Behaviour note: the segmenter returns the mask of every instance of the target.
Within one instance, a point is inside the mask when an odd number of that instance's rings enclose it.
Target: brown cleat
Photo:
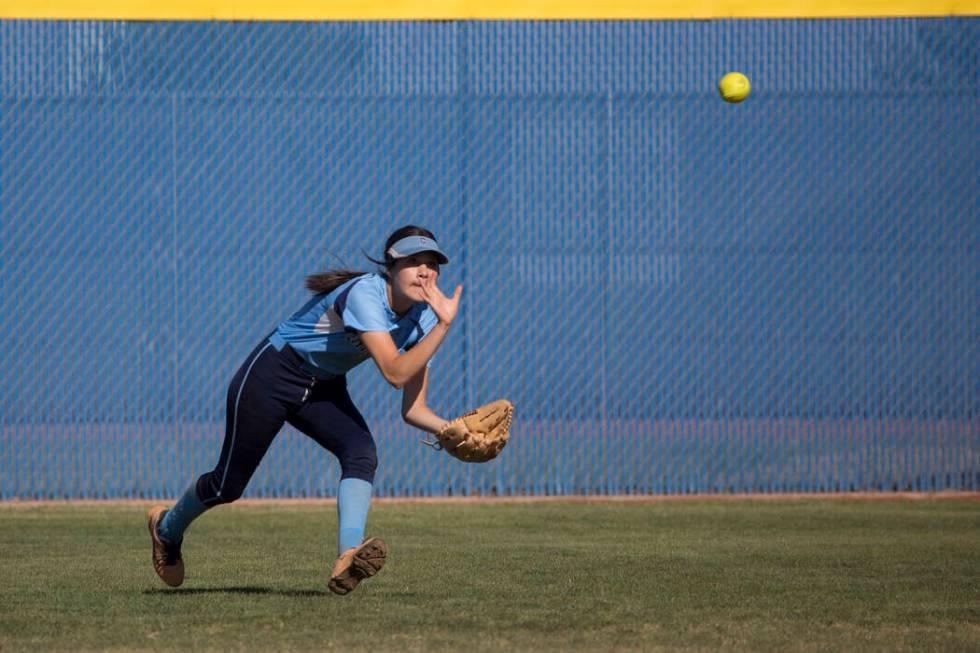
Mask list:
[[[333,568],[328,587],[334,593],[342,595],[354,590],[360,581],[375,575],[385,565],[387,549],[385,542],[379,538],[371,538],[357,547],[351,548],[339,556]]]
[[[175,545],[168,543],[161,539],[158,533],[158,526],[167,510],[162,506],[157,506],[150,509],[148,513],[148,525],[152,542],[152,558],[154,569],[159,577],[169,586],[174,587],[181,585],[184,579],[184,566],[181,555],[180,545]]]

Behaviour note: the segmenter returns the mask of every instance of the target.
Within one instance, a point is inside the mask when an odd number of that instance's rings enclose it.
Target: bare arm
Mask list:
[[[423,370],[436,351],[448,332],[449,325],[440,322],[420,341],[404,354],[400,354],[388,332],[376,331],[360,333],[361,339],[371,355],[384,378],[394,387],[399,389],[404,388],[409,381]]]
[[[427,408],[425,396],[428,382],[428,368],[424,368],[413,377],[404,388],[401,413],[405,422],[420,429],[435,434],[448,422]]]
[[[401,389],[417,374],[423,370],[442,342],[457,313],[462,287],[457,286],[452,297],[447,297],[438,289],[434,276],[427,278],[422,288],[426,299],[439,321],[425,337],[407,352],[400,354],[388,332],[361,332],[361,339],[371,355],[383,376],[393,387]]]

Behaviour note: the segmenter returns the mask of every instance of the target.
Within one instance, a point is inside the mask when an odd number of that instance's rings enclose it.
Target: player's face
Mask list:
[[[396,261],[393,271],[393,276],[395,292],[412,302],[425,301],[422,291],[422,284],[430,279],[437,280],[440,268],[435,255],[428,252],[421,252]]]

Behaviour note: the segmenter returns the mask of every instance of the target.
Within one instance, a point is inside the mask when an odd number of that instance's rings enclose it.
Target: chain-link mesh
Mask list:
[[[962,19],[820,21],[303,23],[0,22],[0,412],[0,498],[173,496],[216,462],[224,430],[224,396],[233,372],[263,336],[304,302],[303,276],[338,265],[372,269],[360,250],[377,257],[387,233],[405,222],[430,227],[453,258],[442,285],[465,284],[462,315],[434,362],[430,402],[445,417],[503,395],[518,405],[511,444],[493,464],[465,465],[417,444],[419,433],[400,422],[398,396],[367,363],[351,375],[351,391],[380,443],[380,495],[744,492],[977,489],[980,484],[980,20]],[[250,496],[325,496],[335,493],[339,469],[330,455],[287,427],[247,489]],[[719,100],[714,85],[727,70],[744,71],[754,83],[750,100],[734,107]]]

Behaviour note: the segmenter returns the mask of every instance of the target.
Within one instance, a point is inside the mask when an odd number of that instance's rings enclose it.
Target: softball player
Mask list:
[[[430,231],[410,225],[395,231],[386,241],[383,261],[371,260],[385,267],[376,274],[338,270],[308,277],[306,285],[315,295],[255,348],[231,380],[227,397],[225,437],[216,467],[196,480],[171,509],[155,506],[148,514],[155,571],[168,586],[180,586],[184,577],[181,547],[185,530],[193,520],[212,507],[238,499],[277,433],[286,421],[334,454],[340,462],[338,555],[328,586],[334,593],[347,594],[362,580],[376,574],[385,563],[386,545],[380,538],[363,539],[377,462],[375,442],[364,420],[348,394],[345,373],[370,357],[392,386],[403,389],[402,416],[407,423],[434,434],[447,423],[428,408],[425,400],[429,361],[443,341],[457,313],[462,287],[458,285],[450,298],[437,287],[440,265],[449,262]]]

